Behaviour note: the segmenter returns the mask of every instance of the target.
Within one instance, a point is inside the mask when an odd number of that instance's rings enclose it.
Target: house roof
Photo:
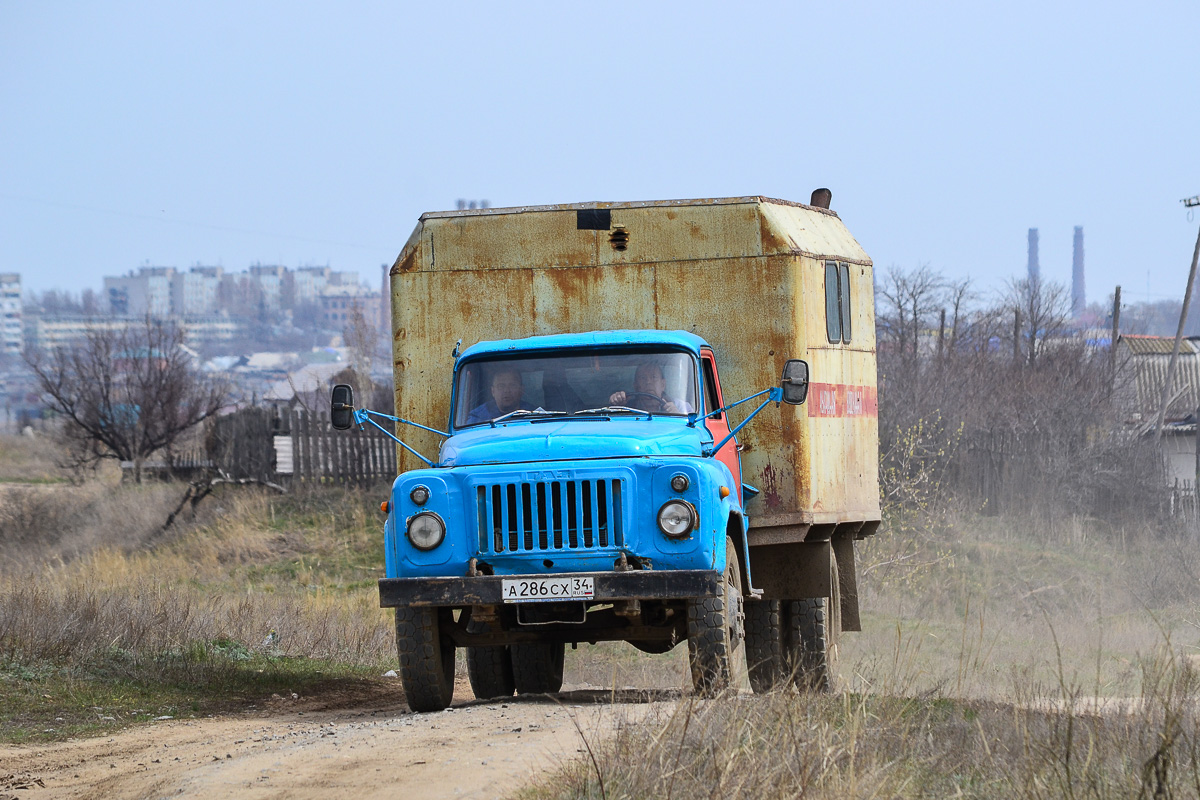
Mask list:
[[[1119,342],[1125,346],[1126,356],[1122,368],[1132,371],[1135,390],[1135,409],[1144,421],[1156,420],[1169,367],[1174,339],[1169,337],[1137,336],[1121,335]],[[1200,405],[1200,354],[1194,342],[1184,339],[1181,343],[1165,420],[1169,422],[1180,421],[1195,413]]]
[[[1152,355],[1157,354],[1170,355],[1174,345],[1174,337],[1166,337],[1143,335],[1136,335],[1122,334],[1119,341],[1125,344],[1133,355]],[[1179,354],[1193,354],[1197,352],[1194,342],[1188,339],[1181,339]]]
[[[327,387],[333,376],[344,369],[348,368],[348,364],[339,362],[310,364],[290,374],[287,379],[275,382],[263,396],[266,401],[287,401],[299,394],[314,392]]]

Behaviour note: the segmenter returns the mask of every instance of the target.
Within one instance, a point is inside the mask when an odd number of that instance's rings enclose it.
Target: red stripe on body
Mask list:
[[[841,384],[810,383],[807,404],[809,417],[877,417],[878,413],[876,387],[856,386]]]

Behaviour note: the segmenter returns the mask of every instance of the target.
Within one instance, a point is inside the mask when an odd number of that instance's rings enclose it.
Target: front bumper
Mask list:
[[[590,577],[594,579],[594,597],[588,602],[609,602],[628,599],[649,600],[687,599],[718,596],[723,573],[713,570],[633,570],[621,572],[595,572],[540,574],[536,576],[561,578]],[[502,604],[502,580],[524,577],[517,575],[495,576],[417,578],[387,578],[379,580],[380,606],[385,608],[403,606],[465,606]]]

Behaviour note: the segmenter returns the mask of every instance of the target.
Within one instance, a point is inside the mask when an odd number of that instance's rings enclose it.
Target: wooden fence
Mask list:
[[[1196,523],[1198,519],[1197,497],[1193,481],[1175,479],[1170,494],[1169,509],[1172,516]]]
[[[1072,513],[1110,517],[1128,515],[1137,517],[1167,512],[1172,515],[1195,514],[1194,490],[1189,486],[1167,484],[1161,451],[1148,439],[1127,435],[1053,440],[1044,436],[1022,436],[984,431],[963,438],[948,476],[948,489],[975,500],[987,515],[1051,508]]]
[[[395,442],[378,429],[368,426],[363,430],[337,431],[330,426],[328,416],[298,410],[280,413],[269,408],[248,408],[213,420],[208,427],[205,438],[206,462],[232,479],[277,482],[303,481],[318,482],[328,481],[367,484],[394,478],[396,474]]]
[[[290,444],[291,476],[293,480],[329,480],[363,484],[394,478],[397,473],[395,442],[383,432],[372,426],[367,426],[362,430],[339,431],[332,428],[327,415],[296,412],[290,416]]]

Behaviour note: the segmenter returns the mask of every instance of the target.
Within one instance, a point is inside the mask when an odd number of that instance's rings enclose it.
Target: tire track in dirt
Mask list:
[[[517,697],[504,702],[463,701],[440,713],[414,714],[403,703],[399,681],[380,681],[381,690],[368,699],[319,697],[274,701],[267,711],[187,721],[159,721],[103,737],[42,745],[0,747],[0,773],[34,785],[19,792],[20,800],[51,798],[323,798],[353,794],[356,800],[402,797],[441,798],[490,798],[506,796],[536,776],[583,754],[580,729],[592,744],[622,723],[638,721],[681,696],[678,691],[618,692],[578,687],[550,697]],[[471,699],[470,687],[461,680],[455,694]]]

